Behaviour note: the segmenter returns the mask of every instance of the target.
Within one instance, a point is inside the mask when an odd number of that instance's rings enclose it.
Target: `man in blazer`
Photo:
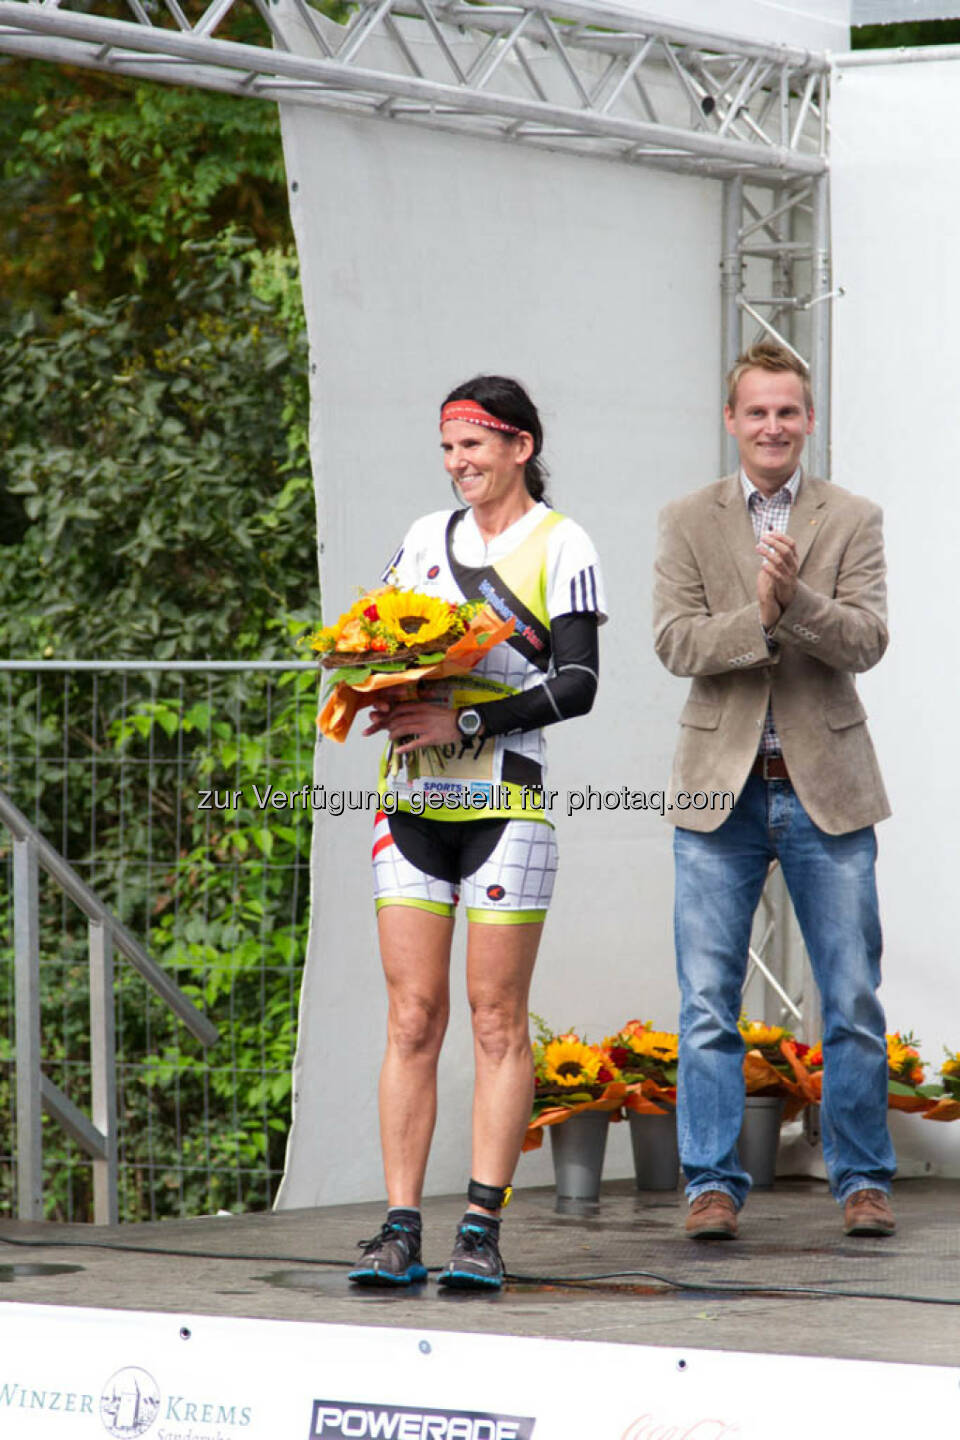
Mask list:
[[[725,424],[738,443],[741,471],[667,506],[661,515],[655,586],[655,643],[658,656],[671,673],[693,678],[681,720],[667,816],[675,826],[675,930],[681,997],[678,1131],[690,1205],[685,1228],[694,1239],[733,1238],[750,1183],[735,1150],[743,1114],[742,1041],[737,1029],[752,921],[771,859],[781,865],[820,991],[824,1024],[823,1149],[830,1182],[849,1235],[887,1235],[896,1228],[888,1199],[895,1160],[886,1122],[887,1072],[884,1016],[879,1001],[881,938],[875,880],[875,824],[890,811],[853,677],[881,660],[887,640],[881,513],[876,504],[802,472],[799,458],[815,420],[807,370],[787,349],[763,342],[743,354],[729,375]]]

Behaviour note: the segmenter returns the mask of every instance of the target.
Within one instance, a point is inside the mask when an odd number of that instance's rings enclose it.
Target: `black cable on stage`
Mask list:
[[[880,1291],[717,1280],[687,1281],[649,1271],[618,1271],[573,1276],[525,1275],[508,1272],[505,1279],[519,1285],[533,1285],[582,1290],[597,1283],[621,1280],[648,1280],[678,1292],[721,1294],[733,1296],[771,1296],[782,1295],[823,1299],[840,1298],[948,1306],[960,1306],[960,1297],[924,1296]],[[73,1240],[29,1240],[0,1235],[0,1245],[31,1249],[94,1249],[123,1253],[155,1255],[181,1259],[197,1259],[305,1265],[337,1269],[354,1267],[356,1260],[218,1251],[182,1250],[158,1246],[139,1246],[101,1241]],[[430,1267],[432,1273],[438,1273],[441,1267]]]
[[[241,1261],[254,1261],[260,1263],[274,1263],[315,1265],[334,1268],[353,1267],[357,1260],[334,1259],[242,1252],[183,1250],[159,1246],[133,1245],[103,1241],[45,1239],[31,1240],[14,1238],[0,1235],[0,1244],[23,1248],[92,1249],[125,1253],[164,1256],[172,1258]]]

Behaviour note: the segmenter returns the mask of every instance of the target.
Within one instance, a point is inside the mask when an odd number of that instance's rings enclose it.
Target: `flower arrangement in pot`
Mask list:
[[[532,1014],[535,1036],[532,1046],[535,1076],[535,1091],[530,1122],[523,1146],[524,1152],[541,1147],[544,1128],[564,1123],[573,1115],[590,1111],[610,1111],[612,1119],[618,1119],[627,1089],[624,1079],[605,1048],[589,1043],[573,1031],[553,1032],[541,1017]]]
[[[627,1086],[624,1104],[626,1110],[638,1114],[664,1114],[675,1110],[678,1058],[678,1037],[676,1033],[656,1030],[651,1023],[634,1019],[627,1022],[620,1031],[604,1040],[602,1048],[619,1070]]]
[[[784,1102],[783,1119],[793,1119],[808,1103],[819,1101],[820,1091],[811,1074],[808,1063],[810,1049],[783,1026],[771,1025],[742,1016],[738,1026],[745,1047],[744,1062],[745,1091],[748,1096],[781,1098]]]
[[[960,1055],[948,1051],[939,1073],[939,1082],[928,1082],[919,1049],[919,1042],[911,1032],[894,1031],[886,1035],[888,1108],[918,1114],[924,1119],[944,1122],[960,1119]],[[823,1075],[823,1055],[822,1042],[817,1042],[803,1057],[804,1066],[810,1073],[816,1100],[821,1096]]]

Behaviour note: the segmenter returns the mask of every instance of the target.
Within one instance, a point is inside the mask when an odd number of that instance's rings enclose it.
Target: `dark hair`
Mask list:
[[[460,400],[474,400],[495,417],[530,434],[533,439],[533,454],[524,467],[524,478],[527,491],[535,501],[543,500],[548,472],[540,457],[543,443],[543,433],[538,411],[524,388],[516,381],[508,377],[480,375],[457,387],[446,398],[442,404]]]

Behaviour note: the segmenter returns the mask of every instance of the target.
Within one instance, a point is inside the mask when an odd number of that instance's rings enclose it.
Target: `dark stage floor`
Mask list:
[[[901,1182],[893,1189],[899,1232],[887,1240],[851,1240],[842,1235],[839,1210],[820,1181],[778,1181],[774,1191],[753,1194],[741,1218],[741,1238],[733,1243],[693,1244],[681,1233],[685,1206],[681,1194],[638,1194],[626,1180],[605,1185],[599,1216],[586,1220],[554,1214],[552,1189],[518,1191],[505,1221],[503,1251],[514,1280],[500,1296],[442,1295],[431,1282],[412,1293],[352,1292],[345,1275],[359,1240],[377,1231],[382,1207],[370,1204],[109,1228],[0,1222],[0,1299],[30,1303],[482,1332],[726,1350],[955,1365],[960,1361],[960,1181],[921,1179]],[[444,1262],[462,1202],[458,1196],[425,1201],[425,1261],[434,1267]],[[581,1276],[609,1277],[580,1284]]]

